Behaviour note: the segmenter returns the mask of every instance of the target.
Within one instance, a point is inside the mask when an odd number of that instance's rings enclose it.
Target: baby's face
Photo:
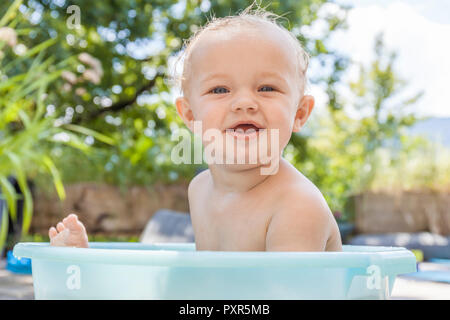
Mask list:
[[[258,129],[268,129],[269,135],[271,129],[279,129],[279,155],[288,142],[292,133],[300,129],[308,117],[314,105],[314,99],[310,96],[304,96],[294,50],[283,34],[271,27],[247,28],[238,30],[234,29],[204,33],[196,44],[191,55],[185,96],[177,99],[177,109],[188,127],[192,130],[192,121],[201,121],[203,131],[212,128],[219,129],[224,135],[232,134],[234,138],[251,140],[258,135]],[[245,130],[251,128],[256,130],[256,134],[237,134],[228,129],[241,129]]]

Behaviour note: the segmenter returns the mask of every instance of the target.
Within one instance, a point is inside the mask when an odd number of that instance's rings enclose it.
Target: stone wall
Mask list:
[[[55,196],[36,190],[34,197],[34,215],[30,232],[47,233],[49,227],[55,224],[71,212],[76,213],[86,226],[88,233],[127,233],[140,234],[153,214],[160,209],[169,209],[182,212],[189,212],[187,193],[188,182],[175,185],[157,184],[147,188],[135,186],[123,191],[115,186],[92,183],[81,183],[66,186],[66,199],[62,202]],[[371,233],[414,232],[427,231],[445,236],[450,235],[450,193],[444,192],[405,191],[396,194],[368,192],[356,195],[351,198],[354,209],[356,233]]]
[[[148,188],[136,186],[123,191],[115,186],[93,183],[80,183],[66,186],[66,199],[62,202],[54,195],[49,195],[37,189],[34,195],[34,213],[30,232],[47,233],[50,226],[55,226],[57,222],[70,213],[76,213],[85,225],[88,233],[125,233],[139,234],[156,211],[163,208],[184,212],[189,212],[187,193],[188,183],[173,185],[156,184]]]
[[[446,192],[418,191],[405,191],[394,194],[379,192],[380,193],[369,192],[353,196],[352,199],[354,207],[355,221],[356,233],[377,233],[400,232],[414,232],[427,231],[438,234],[445,235],[450,235],[450,193]]]

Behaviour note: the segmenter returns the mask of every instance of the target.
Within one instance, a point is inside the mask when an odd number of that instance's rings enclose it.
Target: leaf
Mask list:
[[[6,156],[10,159],[14,167],[20,189],[22,191],[24,198],[24,205],[23,218],[22,231],[25,235],[27,233],[31,222],[33,206],[32,197],[27,183],[25,171],[22,168],[20,159],[15,154],[10,152],[6,152]]]
[[[7,11],[0,20],[0,28],[4,26],[9,23],[12,19],[14,19],[17,13],[17,10],[21,4],[22,4],[23,0],[15,0],[9,7]]]
[[[15,189],[5,176],[0,176],[0,180],[1,190],[5,197],[5,199],[8,205],[11,218],[13,222],[16,222],[17,213],[16,202],[17,198]]]
[[[36,54],[39,54],[37,58],[33,62],[34,64],[41,59],[46,49],[51,46],[57,42],[57,39],[50,39],[41,43],[30,49],[28,49],[26,53],[20,56],[13,60],[2,68],[4,74],[8,73],[9,71],[19,63],[29,58],[30,58]]]
[[[1,211],[0,230],[0,253],[2,253],[3,249],[6,239],[8,232],[9,223],[8,216],[8,212],[6,206],[3,206],[2,213]]]
[[[105,135],[84,127],[72,124],[67,124],[63,126],[70,130],[80,133],[90,136],[92,136],[96,139],[110,145],[114,145],[116,141],[112,138]]]
[[[51,159],[47,156],[43,156],[42,160],[46,167],[47,167],[53,178],[53,181],[59,197],[62,201],[66,196],[63,183],[59,172]]]
[[[90,149],[88,145],[86,145],[82,140],[81,142],[80,138],[72,133],[68,132],[64,132],[68,137],[69,138],[66,142],[66,140],[55,140],[55,139],[54,135],[50,137],[47,137],[46,140],[47,140],[54,143],[59,143],[67,145],[80,150],[84,152],[89,152]]]

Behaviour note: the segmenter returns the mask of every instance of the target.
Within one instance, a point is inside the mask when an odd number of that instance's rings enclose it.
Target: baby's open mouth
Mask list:
[[[264,128],[261,125],[253,121],[241,121],[234,124],[226,130],[245,132],[250,131],[250,132],[257,131]]]
[[[246,132],[247,130],[254,131],[259,131],[260,127],[259,129],[256,125],[250,124],[240,124],[234,127],[229,129],[230,130],[238,131],[242,131]]]
[[[247,122],[246,121],[242,121],[232,125],[230,128],[226,129],[226,132],[233,135],[234,137],[239,138],[247,138],[256,137],[258,134],[260,130],[264,129],[262,126],[255,122],[251,121]]]

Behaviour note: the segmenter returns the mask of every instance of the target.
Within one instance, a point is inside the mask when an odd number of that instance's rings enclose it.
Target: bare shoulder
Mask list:
[[[319,189],[310,181],[300,173],[300,178],[290,182],[284,189],[277,206],[280,209],[273,215],[268,228],[266,239],[266,250],[271,251],[341,251],[341,240],[337,224],[325,199]]]
[[[203,188],[207,182],[207,181],[209,174],[209,169],[201,172],[194,177],[190,182],[188,188],[188,194],[189,198],[194,195],[196,191],[198,191]]]

